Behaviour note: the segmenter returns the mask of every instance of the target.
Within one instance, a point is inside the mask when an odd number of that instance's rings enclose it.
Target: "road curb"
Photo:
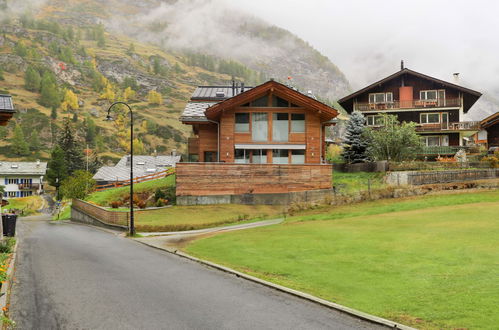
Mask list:
[[[13,283],[13,277],[15,270],[15,263],[17,255],[17,251],[19,242],[18,237],[15,237],[16,241],[12,251],[11,256],[8,267],[6,281],[2,285],[0,291],[1,296],[0,299],[0,309],[1,307],[0,313],[4,312],[4,308],[7,308],[7,314],[8,312],[8,306],[10,301],[10,296]],[[0,327],[5,330],[5,324],[1,324]]]
[[[267,281],[261,279],[215,263],[197,258],[181,251],[174,249],[163,248],[149,244],[146,242],[133,239],[134,241],[153,248],[173,254],[210,267],[236,276],[265,286],[301,298],[321,305],[350,315],[369,322],[395,329],[412,330],[416,329],[387,319],[386,319],[366,313],[338,304],[326,300],[301,291],[296,290]]]

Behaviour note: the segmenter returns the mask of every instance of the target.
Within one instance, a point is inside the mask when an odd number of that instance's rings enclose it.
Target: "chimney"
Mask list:
[[[129,154],[127,157],[127,163],[126,161],[127,166],[130,166],[130,159],[131,161],[130,157],[131,158]]]
[[[232,96],[235,96],[235,89],[236,89],[234,77],[232,80]]]
[[[459,74],[461,73],[453,73],[454,81],[454,83],[458,84],[459,82]]]
[[[244,91],[244,82],[242,82],[241,85],[241,93],[245,92]]]
[[[401,70],[405,69],[404,68],[404,62],[405,61],[401,60]]]
[[[177,154],[176,149],[172,149],[171,156],[175,157]]]

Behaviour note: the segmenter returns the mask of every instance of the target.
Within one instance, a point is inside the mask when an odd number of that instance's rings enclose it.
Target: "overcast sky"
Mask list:
[[[420,0],[416,1],[394,0],[350,0],[346,1],[324,0],[222,0],[280,27],[290,30],[327,56],[346,74],[354,89],[360,88],[400,69],[400,60],[403,59],[408,68],[452,82],[452,73],[459,72],[463,83],[479,91],[487,91],[499,96],[499,1],[489,0],[460,1],[452,0]]]

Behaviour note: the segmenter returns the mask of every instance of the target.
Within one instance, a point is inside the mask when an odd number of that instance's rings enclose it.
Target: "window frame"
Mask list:
[[[437,101],[438,99],[438,90],[432,89],[434,90],[420,90],[420,100],[423,101]],[[427,98],[428,92],[434,92],[435,94],[435,98]],[[425,98],[423,98],[423,95],[425,95]]]
[[[305,133],[306,131],[306,114],[304,113],[291,113],[290,116],[290,133]],[[293,116],[295,115],[302,115],[303,117],[303,130],[301,131],[295,131],[293,128],[293,121],[302,121],[300,120],[293,120]]]
[[[382,122],[378,124],[376,124],[376,119],[379,118],[383,118],[383,116],[381,115],[366,115],[366,126],[373,127],[379,127],[384,126],[384,123]],[[370,125],[369,120],[372,119],[372,123]]]
[[[234,132],[237,133],[250,133],[251,131],[251,114],[248,112],[236,112],[234,115]],[[248,122],[246,123],[238,123],[237,120],[238,115],[247,115]],[[238,130],[238,125],[247,124],[247,130]]]
[[[420,113],[420,124],[441,124],[442,122],[442,113],[430,112],[426,113]],[[438,115],[438,121],[436,122],[430,122],[428,121],[429,115]],[[424,117],[426,117],[426,121],[424,123],[423,118]]]

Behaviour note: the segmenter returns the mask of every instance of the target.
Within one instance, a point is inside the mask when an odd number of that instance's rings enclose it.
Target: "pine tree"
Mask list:
[[[5,80],[4,76],[4,72],[2,68],[0,68],[0,81],[4,81]]]
[[[58,144],[64,152],[64,158],[68,173],[70,176],[75,170],[83,169],[85,165],[84,160],[83,149],[76,136],[69,120],[66,119],[63,124],[63,128],[59,137]]]
[[[72,118],[72,122],[75,123],[79,122],[78,121],[78,117],[77,113],[74,113]]]
[[[26,69],[24,80],[25,78],[25,89],[29,91],[36,92],[40,92],[41,77],[38,71],[31,66],[30,66]]]
[[[55,84],[51,83],[47,83],[47,84],[42,85],[41,92],[41,96],[39,102],[42,105],[46,107],[56,107],[56,108],[60,106],[60,96],[57,88]]]
[[[37,130],[33,130],[30,137],[29,142],[29,149],[32,151],[39,151],[41,148],[41,144],[39,138],[39,133]]]
[[[23,58],[26,57],[27,53],[27,48],[22,40],[15,45],[14,50],[16,54],[17,55]]]
[[[85,136],[85,140],[88,145],[92,146],[94,145],[97,132],[97,129],[94,121],[89,117],[87,117],[84,122],[85,126],[86,133]]]
[[[50,116],[53,120],[57,119],[57,109],[56,107],[52,107],[51,109],[51,113]]]
[[[48,163],[47,178],[50,185],[56,187],[57,191],[57,199],[60,200],[59,188],[63,180],[68,177],[68,172],[65,159],[65,153],[60,146],[56,145],[54,149],[52,150],[51,154],[51,158]]]
[[[348,163],[356,163],[368,161],[367,150],[368,143],[363,136],[365,124],[365,119],[363,115],[358,111],[354,111],[350,117],[350,119],[348,122],[346,130],[346,137],[344,141],[344,150],[342,154],[343,159]]]
[[[14,129],[13,136],[10,142],[11,142],[11,149],[14,154],[21,156],[25,156],[29,155],[29,147],[28,143],[27,143],[23,132],[20,126],[16,125]]]

